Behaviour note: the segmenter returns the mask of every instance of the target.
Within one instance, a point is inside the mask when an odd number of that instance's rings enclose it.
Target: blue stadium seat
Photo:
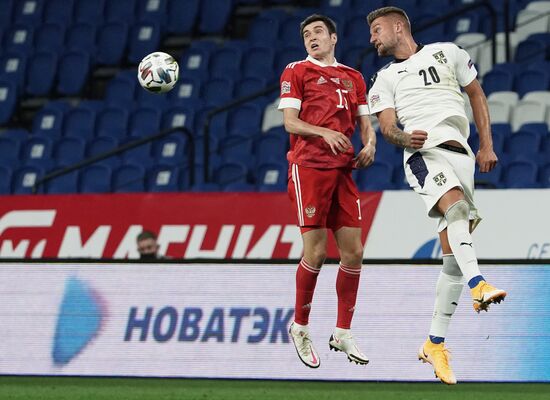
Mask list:
[[[176,86],[169,92],[168,96],[173,103],[190,104],[199,102],[201,86],[201,82],[199,78],[193,77],[182,77],[181,75]]]
[[[278,38],[283,45],[285,46],[289,45],[294,47],[303,46],[303,40],[300,34],[300,24],[303,20],[303,18],[299,16],[294,16],[281,21],[279,30],[279,34]],[[260,42],[259,46],[263,45]]]
[[[263,193],[283,192],[287,192],[288,189],[287,184],[282,184],[280,185],[258,185],[257,187],[257,191]]]
[[[351,0],[351,4],[349,8],[354,15],[367,15],[373,10],[387,5],[385,0],[369,0],[367,3],[363,0]]]
[[[17,99],[17,92],[16,83],[5,79],[5,78],[0,77],[0,124],[5,124],[9,122],[15,110]]]
[[[0,10],[0,27],[4,27],[9,25],[12,20],[12,18],[14,7],[15,0],[2,0]]]
[[[44,10],[43,21],[47,23],[56,23],[65,24],[73,19],[74,5],[74,0],[47,0],[47,4]]]
[[[227,124],[227,132],[229,135],[243,133],[253,135],[260,132],[263,113],[263,111],[258,104],[250,102],[240,106],[229,113]]]
[[[267,162],[260,162],[255,172],[255,181],[256,185],[286,185],[288,180],[288,164],[283,162],[278,162],[271,161]]]
[[[359,190],[366,191],[395,189],[395,186],[393,182],[393,176],[394,168],[391,164],[381,161],[376,161],[366,169],[360,169],[357,179],[357,183]]]
[[[170,106],[170,102],[169,98],[165,95],[150,92],[138,86],[136,93],[137,101],[140,106],[148,106],[156,108],[159,110],[163,110]]]
[[[70,51],[63,56],[59,61],[58,76],[57,92],[62,95],[70,96],[79,94],[83,89],[85,84],[86,84],[90,67],[90,55],[82,51]]]
[[[234,85],[233,81],[227,78],[218,78],[207,81],[202,87],[202,97],[206,104],[214,106],[220,106],[227,103],[233,99],[233,93]]]
[[[344,39],[348,45],[356,45],[360,46],[365,44],[366,38],[370,38],[370,26],[366,23],[365,16],[359,15],[356,17],[349,19],[346,24],[346,28],[344,34]]]
[[[539,135],[543,138],[546,136],[550,135],[550,132],[547,124],[543,122],[539,123],[529,123],[523,124],[520,128],[521,131],[527,131],[535,133]]]
[[[493,134],[497,134],[504,137],[504,138],[510,136],[512,133],[512,129],[510,124],[508,123],[495,123],[491,124],[491,129]]]
[[[445,29],[445,25],[443,22],[436,25],[418,32],[414,33],[414,37],[417,42],[424,43],[430,43],[442,41],[446,41]],[[414,23],[414,28],[420,28],[424,24],[430,22],[440,16],[436,14],[428,12],[422,12],[416,19],[412,12],[410,16]]]
[[[131,63],[139,63],[145,56],[159,48],[161,36],[160,24],[158,22],[148,21],[144,21],[133,25],[130,31],[129,38],[129,47],[127,59]]]
[[[271,46],[276,43],[279,36],[279,27],[280,21],[276,18],[265,16],[258,16],[251,23],[248,33],[248,42],[252,45],[263,47],[266,46]]]
[[[446,27],[448,39],[455,39],[458,35],[466,33],[470,33],[479,32],[480,20],[480,14],[473,12],[468,13],[460,15],[454,18],[447,22],[447,27]]]
[[[29,132],[25,129],[19,128],[15,128],[17,129],[10,129],[6,130],[2,133],[1,137],[13,140],[21,144],[25,142],[29,137]]]
[[[139,0],[137,8],[137,19],[142,20],[155,21],[160,25],[163,30],[167,19],[167,12],[168,0]]]
[[[180,169],[176,167],[168,165],[157,165],[150,169],[147,174],[147,189],[151,192],[172,192],[179,191],[179,179]]]
[[[167,25],[166,27],[169,33],[180,34],[190,34],[194,29],[198,14],[200,1],[198,0],[188,0],[184,2],[180,0],[168,0]]]
[[[0,59],[0,79],[11,82],[15,83],[18,89],[23,89],[26,72],[26,68],[27,58],[24,54],[17,52],[10,51],[3,53]]]
[[[247,183],[247,178],[248,170],[245,164],[237,162],[224,162],[217,168],[214,174],[214,181],[222,186],[232,183]]]
[[[12,175],[13,173],[12,169],[6,166],[1,166],[0,164],[0,195],[4,195],[12,193],[11,192],[11,185]]]
[[[266,79],[268,80],[272,78],[274,74],[274,68],[275,52],[273,48],[251,47],[243,57],[242,72],[242,77],[256,77]]]
[[[184,54],[179,63],[180,71],[180,76],[185,77],[196,77],[202,79],[208,77],[208,67],[210,56],[211,51],[206,48],[189,48]]]
[[[492,138],[493,140],[493,149],[497,155],[504,151],[504,144],[506,137],[497,133],[493,132]],[[476,133],[476,135],[472,135],[469,139],[469,143],[472,150],[476,154],[479,149],[479,137]]]
[[[183,136],[179,133],[175,133],[154,142],[152,152],[153,150],[153,157],[158,164],[165,165],[182,165],[188,160],[187,151],[188,143],[187,138]]]
[[[193,192],[218,192],[222,191],[221,187],[218,183],[210,182],[206,183],[202,182],[203,183],[196,183],[192,186],[190,190]]]
[[[124,108],[112,107],[108,107],[102,111],[97,115],[95,132],[97,137],[106,136],[113,137],[119,139],[127,136],[128,128],[128,110]]]
[[[112,186],[113,192],[145,192],[145,169],[142,165],[136,164],[124,164],[113,171],[112,182]]]
[[[0,165],[5,166],[14,166],[18,164],[20,149],[21,145],[20,141],[18,141],[9,137],[5,137],[2,135],[0,135]]]
[[[133,104],[136,91],[136,86],[137,78],[133,78],[122,75],[117,75],[108,82],[105,93],[105,100],[107,104],[113,106],[126,107]]]
[[[514,57],[514,61],[518,63],[531,63],[537,61],[545,61],[546,49],[547,45],[544,41],[537,39],[530,39],[528,38],[518,44]]]
[[[220,78],[233,77],[235,80],[240,74],[240,69],[242,56],[242,52],[240,49],[232,48],[222,48],[211,55],[209,69],[211,78]]]
[[[82,161],[85,157],[86,139],[79,137],[67,137],[65,138],[60,138],[55,142],[54,147],[53,155],[57,165],[70,165]]]
[[[14,20],[18,23],[26,24],[30,26],[35,26],[39,24],[42,20],[43,11],[45,2],[41,0],[34,0],[32,1],[18,1],[15,3],[15,7],[13,15]]]
[[[270,131],[261,135],[256,142],[255,149],[255,153],[258,160],[268,160],[273,159],[282,160],[286,160],[286,153],[288,149],[288,134],[284,133],[276,133]]]
[[[78,190],[81,193],[107,193],[111,192],[112,169],[106,165],[91,165],[82,170],[79,175]]]
[[[64,47],[65,35],[65,26],[58,23],[48,23],[42,25],[38,27],[35,33],[35,41],[34,46],[35,50],[44,51],[52,51],[58,54],[62,51]]]
[[[277,52],[275,63],[275,74],[280,75],[289,63],[297,61],[304,60],[307,55],[303,47],[287,47]]]
[[[220,155],[223,161],[228,162],[233,161],[243,163],[249,168],[255,164],[255,158],[252,151],[253,147],[253,140],[248,136],[235,134],[221,139],[218,146]]]
[[[243,79],[239,81],[235,84],[234,93],[236,98],[243,97],[259,92],[267,88],[267,83],[265,79],[258,77],[249,77]]]
[[[147,142],[126,151],[122,153],[123,162],[138,163],[145,166],[145,167],[149,167],[154,161],[151,155],[151,142]],[[127,144],[135,141],[141,138],[131,137],[127,137],[121,141],[121,144]]]
[[[42,135],[54,138],[61,136],[61,128],[63,121],[63,111],[58,109],[54,108],[43,107],[38,113],[36,113],[33,120],[32,129],[33,134],[38,135]]]
[[[104,17],[103,11],[104,11],[105,0],[75,0],[74,11],[74,18],[75,22],[86,22],[97,23],[97,21],[101,21]]]
[[[99,137],[88,141],[86,152],[87,157],[93,157],[113,150],[118,147],[119,144],[118,139],[111,137],[105,136],[103,137]],[[106,165],[112,168],[118,168],[121,164],[121,160],[120,156],[116,155],[100,161],[93,164],[95,165],[97,164]]]
[[[510,155],[512,159],[516,158],[518,156],[533,157],[541,150],[541,140],[542,136],[534,132],[520,130],[506,138],[505,149],[506,153]]]
[[[33,47],[33,43],[34,31],[32,27],[28,25],[22,24],[14,24],[4,33],[4,49],[10,51],[18,51],[24,54],[30,51]]]
[[[24,166],[14,171],[12,178],[12,192],[15,194],[31,194],[33,187],[37,180],[45,175],[44,169],[36,166]],[[43,192],[43,186],[40,186],[39,194]]]
[[[209,34],[220,34],[224,32],[232,10],[232,2],[224,0],[202,0],[200,3],[200,9],[198,29],[200,33]]]
[[[57,55],[53,52],[39,51],[41,52],[36,52],[28,59],[28,63],[25,93],[31,96],[47,96],[52,90],[57,70]]]
[[[128,125],[128,131],[131,136],[138,137],[150,136],[159,132],[160,131],[161,117],[161,113],[158,109],[151,107],[141,107],[136,109],[131,113]]]
[[[548,88],[550,83],[550,77],[548,72],[539,71],[533,70],[528,70],[522,72],[516,79],[515,84],[515,88],[518,93],[520,97],[523,97],[526,93],[543,89]]]
[[[66,30],[65,37],[65,50],[85,51],[92,55],[95,54],[96,46],[96,26],[91,23],[86,23],[76,23],[72,25]]]
[[[76,136],[88,139],[94,137],[94,133],[96,114],[91,108],[77,107],[71,109],[65,114],[63,128],[63,132],[64,136]]]
[[[98,64],[107,65],[117,65],[121,63],[125,52],[128,40],[128,25],[124,22],[117,21],[103,24],[99,27],[97,35],[97,49],[96,60]]]
[[[183,126],[189,129],[193,130],[194,124],[194,109],[190,107],[178,106],[180,107],[174,107],[167,109],[162,118],[162,128],[167,129],[179,127]]]
[[[222,189],[225,192],[239,192],[243,193],[254,192],[256,191],[256,186],[249,183],[238,182],[234,183],[230,183],[228,184],[223,186]]]
[[[548,164],[542,165],[540,166],[539,171],[539,182],[543,188],[550,188],[550,163],[546,163]]]
[[[30,136],[23,144],[23,149],[21,155],[23,160],[28,163],[29,161],[38,160],[51,159],[52,149],[52,141],[50,138],[42,136]]]
[[[503,181],[507,188],[531,188],[538,187],[537,177],[538,171],[538,165],[533,162],[525,160],[516,160],[518,161],[513,161],[508,164],[504,172]]]
[[[125,22],[131,24],[132,24],[135,18],[137,9],[137,4],[136,0],[119,0],[115,1],[107,1],[105,6],[104,13],[106,20],[110,22],[115,21]]]
[[[493,70],[484,75],[483,81],[483,85],[482,85],[486,95],[488,95],[493,92],[502,91],[512,91],[513,87],[513,80],[514,78],[511,72],[502,70]]]
[[[59,176],[45,183],[46,187],[45,192],[49,194],[65,194],[76,193],[78,189],[79,171],[75,171]]]

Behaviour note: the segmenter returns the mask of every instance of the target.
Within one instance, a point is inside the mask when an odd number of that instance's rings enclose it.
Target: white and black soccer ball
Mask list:
[[[137,74],[140,85],[145,89],[154,93],[162,93],[170,91],[175,85],[179,76],[179,67],[177,61],[169,54],[162,52],[153,52],[142,59],[139,65]]]

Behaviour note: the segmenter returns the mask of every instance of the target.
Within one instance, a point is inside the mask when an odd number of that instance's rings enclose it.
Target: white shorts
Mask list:
[[[439,219],[438,233],[446,228],[447,222],[435,206],[440,198],[451,189],[457,187],[461,189],[470,207],[470,218],[473,222],[473,229],[481,220],[473,200],[474,186],[475,158],[468,154],[464,154],[440,148],[436,147],[419,151],[410,156],[405,163],[405,174],[410,187],[421,196],[426,206],[428,217]]]

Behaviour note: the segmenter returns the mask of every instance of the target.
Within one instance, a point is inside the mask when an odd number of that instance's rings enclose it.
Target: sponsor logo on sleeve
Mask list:
[[[281,84],[281,95],[288,94],[290,93],[291,89],[291,83],[288,81],[283,81]]]

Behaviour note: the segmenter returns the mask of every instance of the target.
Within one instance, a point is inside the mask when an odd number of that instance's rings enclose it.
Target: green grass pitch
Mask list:
[[[49,400],[102,400],[106,399],[127,400],[141,399],[154,400],[209,400],[213,399],[234,400],[326,400],[360,400],[440,400],[463,399],[504,400],[545,400],[550,398],[550,384],[520,383],[460,383],[455,386],[447,386],[439,383],[343,382],[257,381],[185,379],[94,378],[58,377],[11,377],[0,377],[0,400],[28,400],[32,399]]]

